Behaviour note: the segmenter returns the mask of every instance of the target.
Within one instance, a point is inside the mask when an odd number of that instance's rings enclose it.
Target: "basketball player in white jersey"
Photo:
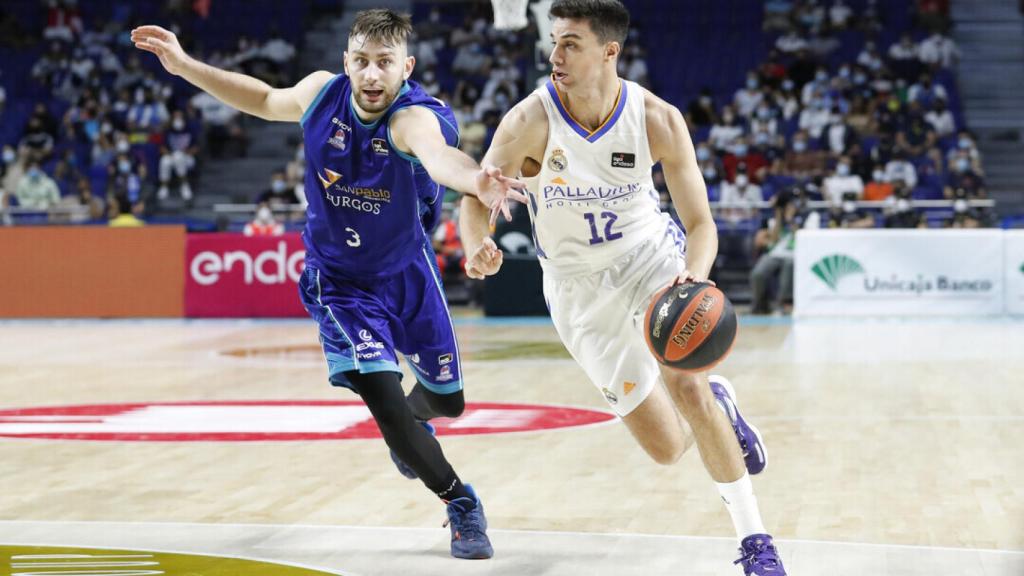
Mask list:
[[[555,0],[551,7],[553,50],[549,59],[554,67],[549,81],[517,105],[503,118],[484,161],[507,174],[518,172],[527,184],[527,199],[511,192],[508,196],[527,204],[533,223],[537,252],[544,271],[544,291],[555,326],[565,345],[647,453],[660,464],[673,464],[696,441],[703,463],[720,490],[740,539],[740,563],[747,575],[780,576],[786,574],[771,537],[764,528],[749,477],[765,468],[765,451],[758,432],[739,416],[731,385],[722,377],[688,374],[661,366],[646,346],[642,330],[644,313],[654,294],[678,278],[684,281],[706,281],[717,251],[717,232],[688,130],[678,109],[636,84],[618,78],[615,68],[628,30],[629,14],[618,0]],[[503,257],[488,234],[488,215],[493,219],[503,203],[486,206],[474,198],[463,197],[461,225],[470,276],[479,278],[497,271]],[[684,261],[683,233],[667,215],[661,214],[650,168],[660,161],[673,202],[687,233]]]

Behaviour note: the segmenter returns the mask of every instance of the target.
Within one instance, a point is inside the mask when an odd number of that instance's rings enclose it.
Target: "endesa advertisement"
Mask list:
[[[291,233],[282,236],[270,237],[248,237],[238,234],[189,234],[186,239],[184,311],[186,317],[300,317],[306,315],[299,298],[297,284],[304,265],[305,250],[299,233]]]

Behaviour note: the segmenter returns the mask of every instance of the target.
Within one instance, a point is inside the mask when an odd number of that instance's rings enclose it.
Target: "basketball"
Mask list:
[[[645,335],[648,346],[660,363],[687,372],[705,371],[722,361],[728,354],[735,340],[737,331],[737,318],[732,304],[720,289],[706,282],[676,284],[669,286],[657,293],[648,307],[645,317]]]

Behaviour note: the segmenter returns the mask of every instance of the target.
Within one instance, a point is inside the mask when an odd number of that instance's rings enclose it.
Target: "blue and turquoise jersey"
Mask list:
[[[349,78],[342,73],[328,82],[302,117],[306,163],[305,191],[308,203],[306,225],[303,234],[308,262],[335,275],[359,279],[382,278],[396,273],[423,256],[422,249],[439,220],[444,187],[434,182],[417,159],[398,150],[391,141],[389,123],[394,113],[409,106],[423,106],[436,114],[447,144],[457,146],[459,138],[456,120],[449,106],[428,94],[415,82],[407,81],[385,114],[371,123],[361,121],[355,111]]]

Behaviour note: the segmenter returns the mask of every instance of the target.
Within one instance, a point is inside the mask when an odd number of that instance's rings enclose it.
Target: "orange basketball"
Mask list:
[[[737,317],[731,303],[720,289],[706,282],[676,284],[659,291],[652,300],[645,315],[645,338],[650,349],[661,364],[688,372],[706,371],[726,358],[735,340],[738,327]]]

